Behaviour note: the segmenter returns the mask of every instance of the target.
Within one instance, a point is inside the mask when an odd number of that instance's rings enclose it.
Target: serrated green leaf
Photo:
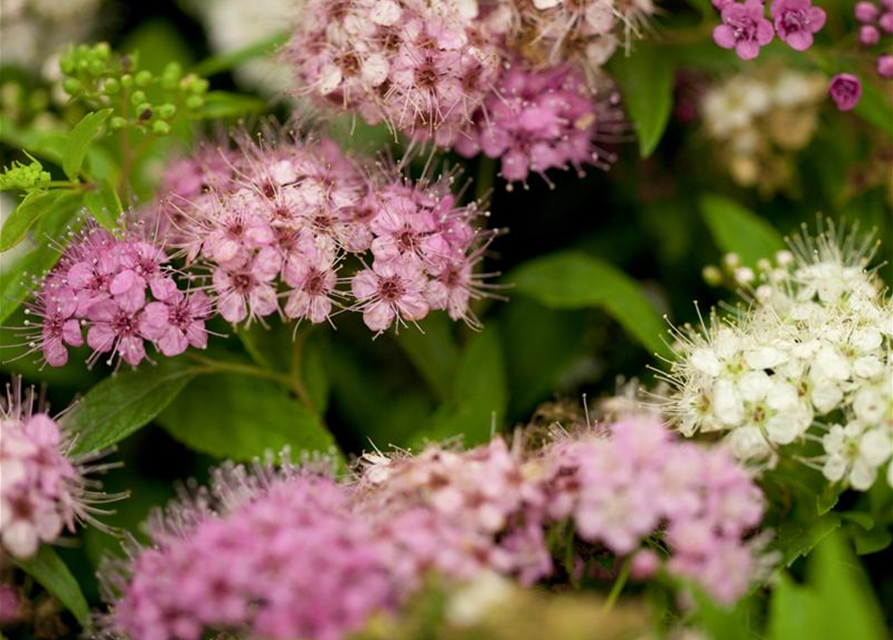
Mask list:
[[[841,526],[840,516],[832,512],[818,517],[810,521],[788,520],[779,527],[776,538],[771,546],[781,552],[783,560],[783,566],[790,567],[800,556],[806,556],[823,540]]]
[[[611,265],[585,253],[571,250],[548,255],[525,263],[507,276],[507,281],[515,283],[517,292],[532,298],[551,308],[561,309],[602,308],[614,318],[634,337],[651,351],[667,355],[668,349],[661,339],[666,330],[663,321],[636,281]]]
[[[451,390],[454,371],[458,360],[458,348],[451,333],[451,325],[445,314],[433,314],[419,323],[420,331],[409,328],[393,338],[425,379],[434,393],[442,400],[448,398]]]
[[[37,191],[29,193],[17,206],[4,222],[0,234],[0,252],[6,251],[16,246],[25,239],[29,229],[59,196],[61,192],[55,191]]]
[[[722,196],[707,194],[700,199],[699,206],[702,215],[711,232],[716,243],[720,250],[727,253],[736,253],[744,265],[754,268],[760,259],[772,259],[777,252],[785,249],[784,239],[769,223],[736,202]]]
[[[91,142],[113,110],[109,108],[87,114],[82,120],[75,125],[67,137],[67,142],[62,157],[62,164],[63,170],[70,180],[78,179]]]
[[[245,461],[269,451],[276,452],[288,446],[295,452],[328,452],[335,447],[334,439],[315,414],[299,402],[291,398],[283,388],[272,382],[230,374],[215,374],[196,378],[157,419],[173,437],[193,449],[217,457]]]
[[[12,558],[13,562],[40,584],[74,615],[82,627],[86,630],[91,627],[91,619],[88,604],[76,580],[68,568],[49,545],[43,544],[32,558],[25,560]]]
[[[156,366],[145,361],[138,369],[122,371],[103,380],[78,401],[64,419],[66,427],[78,437],[71,452],[76,455],[101,450],[116,443],[150,422],[167,407],[200,370],[183,358],[161,360]]]
[[[486,331],[474,336],[465,347],[458,361],[449,402],[440,408],[434,418],[430,430],[424,435],[426,439],[437,440],[450,438],[461,435],[464,443],[470,447],[490,440],[492,431],[502,426],[508,401],[507,384],[504,360],[496,324],[491,324]]]
[[[626,110],[636,130],[641,157],[649,157],[655,150],[666,128],[672,108],[674,73],[674,63],[672,58],[657,48],[639,44],[628,57],[621,54],[613,57],[610,64],[613,76],[621,86],[621,92]]]

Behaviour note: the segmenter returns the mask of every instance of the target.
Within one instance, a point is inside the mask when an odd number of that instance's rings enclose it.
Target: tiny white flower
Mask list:
[[[732,452],[735,457],[741,460],[755,460],[762,459],[770,455],[772,450],[765,438],[758,428],[753,426],[744,426],[732,430],[728,437]]]
[[[741,396],[733,383],[726,379],[719,379],[713,387],[713,406],[717,417],[721,422],[727,426],[735,426],[740,425],[744,418],[744,408]]]

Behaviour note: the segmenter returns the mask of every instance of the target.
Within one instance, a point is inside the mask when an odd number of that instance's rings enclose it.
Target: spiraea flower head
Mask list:
[[[6,554],[23,560],[32,557],[42,543],[53,543],[66,531],[74,533],[78,524],[91,524],[107,530],[96,518],[109,513],[98,505],[121,498],[101,493],[97,481],[86,478],[90,474],[108,469],[110,465],[92,464],[101,454],[84,457],[73,457],[69,454],[73,441],[60,424],[41,407],[32,388],[22,394],[21,380],[16,379],[6,387],[6,396],[0,399],[0,462],[3,470],[0,485],[0,557]]]
[[[185,290],[178,287],[181,276],[171,267],[168,252],[147,230],[144,224],[123,222],[123,227],[114,233],[89,222],[82,232],[73,233],[56,266],[39,281],[32,301],[27,304],[27,320],[23,332],[32,351],[40,351],[47,365],[58,367],[68,363],[68,347],[80,347],[85,343],[94,351],[88,360],[91,364],[102,358],[110,364],[122,361],[134,367],[151,355],[145,350],[148,342],[165,356],[178,355],[189,346],[204,348],[207,338],[203,323],[211,314],[210,300],[203,292]]]
[[[482,152],[490,158],[501,158],[501,176],[510,183],[525,182],[531,172],[544,176],[548,170],[574,167],[580,174],[587,165],[607,167],[614,158],[598,146],[600,142],[616,140],[624,129],[623,115],[618,105],[620,97],[607,86],[604,97],[589,86],[580,72],[569,65],[537,69],[518,59],[514,64],[505,64],[494,91],[474,117],[474,122],[455,143],[455,148],[463,155],[470,157]]]
[[[696,581],[719,602],[733,602],[745,593],[757,569],[756,551],[748,538],[763,518],[763,496],[746,471],[722,448],[709,449],[677,440],[656,416],[643,413],[627,417],[602,429],[582,428],[546,447],[539,463],[545,470],[544,488],[548,515],[555,522],[571,519],[578,537],[588,543],[604,546],[619,557],[630,557],[637,576],[650,577],[662,564],[671,574]],[[668,557],[659,557],[644,543],[663,528]]]
[[[168,230],[170,244],[178,246],[189,264],[211,272],[209,292],[221,317],[234,325],[255,322],[277,314],[287,319],[315,323],[331,322],[334,315],[346,311],[361,312],[368,327],[376,332],[424,318],[430,310],[445,309],[451,317],[476,324],[469,301],[483,294],[482,276],[473,272],[493,234],[475,227],[482,213],[477,203],[461,206],[451,190],[454,174],[409,182],[393,164],[365,162],[345,156],[332,141],[285,136],[275,131],[260,141],[243,136],[236,151],[222,151],[223,163],[203,158],[195,178],[163,199],[173,206],[154,209],[167,217],[158,224]]]
[[[257,462],[253,468],[228,463],[214,473],[211,489],[194,490],[151,518],[148,528],[152,545],[144,548],[131,541],[127,560],[109,560],[101,573],[112,609],[102,622],[108,635],[143,640],[196,640],[209,634],[238,630],[252,638],[337,640],[358,629],[371,614],[397,605],[401,586],[395,580],[369,525],[348,508],[348,491],[318,465],[294,466],[286,460],[281,466]]]
[[[738,458],[773,467],[780,456],[789,456],[821,471],[830,482],[844,481],[856,490],[867,490],[893,452],[893,369],[890,352],[893,318],[889,298],[875,272],[866,268],[876,248],[871,235],[861,236],[856,229],[846,233],[830,226],[814,239],[805,233],[790,241],[792,251],[778,254],[775,266],[765,263],[758,277],[749,275],[740,282],[750,303],[733,317],[721,318],[714,314],[699,330],[682,330],[677,334],[676,355],[666,379],[675,387],[667,406],[683,435],[714,431],[726,433],[731,449]],[[810,452],[820,443],[821,453]]]
[[[764,6],[761,0],[747,0],[743,3],[735,2],[728,2],[721,8],[721,24],[715,28],[713,35],[715,43],[724,49],[734,49],[737,55],[744,60],[750,60],[756,58],[759,54],[760,48],[770,43],[775,35],[772,23],[764,17]]]
[[[403,131],[416,138],[431,139],[442,145],[449,144],[484,99],[498,70],[500,54],[496,41],[481,30],[476,2],[453,1],[430,3],[413,0],[311,0],[305,7],[287,52],[304,90],[334,105],[360,113],[369,122],[385,122],[396,131]]]

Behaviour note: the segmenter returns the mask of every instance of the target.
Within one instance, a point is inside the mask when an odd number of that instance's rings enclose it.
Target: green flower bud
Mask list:
[[[153,115],[152,106],[149,102],[144,102],[137,106],[137,111],[139,114],[139,120],[143,121],[147,121],[151,119]]]
[[[111,117],[110,124],[111,129],[116,130],[124,129],[127,125],[127,121],[125,118],[119,116]]]
[[[121,88],[119,81],[113,78],[107,78],[103,84],[103,91],[108,95],[115,95],[120,92]]]
[[[186,100],[186,104],[187,108],[191,110],[195,110],[200,109],[204,105],[205,101],[201,96],[195,95],[191,95]]]
[[[146,70],[138,72],[135,76],[135,82],[138,87],[147,87],[152,81],[153,77],[151,72]]]
[[[76,95],[81,92],[82,88],[81,82],[75,78],[70,77],[63,80],[63,88],[65,92],[72,96]]]
[[[158,113],[161,118],[165,119],[169,119],[173,117],[176,113],[176,106],[170,103],[166,103],[158,107]]]
[[[100,60],[106,61],[110,58],[111,54],[111,48],[108,42],[101,42],[96,44],[94,48],[95,53]]]
[[[122,87],[127,88],[132,87],[133,83],[133,77],[129,74],[125,74],[121,76],[120,80]]]
[[[161,120],[159,120],[153,123],[152,130],[155,135],[162,136],[168,135],[170,133],[171,129],[170,125],[166,122]]]
[[[97,77],[102,75],[105,71],[105,66],[101,60],[97,59],[94,59],[89,62],[88,69],[90,74]]]
[[[133,92],[130,100],[132,105],[136,106],[142,103],[146,102],[146,93],[140,90],[138,90]]]

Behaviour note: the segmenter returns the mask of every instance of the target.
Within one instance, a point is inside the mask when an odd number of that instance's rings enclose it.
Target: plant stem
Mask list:
[[[496,172],[496,160],[481,153],[479,157],[478,171],[475,180],[475,200],[479,201],[486,197],[492,190],[494,183]]]
[[[611,610],[615,604],[627,582],[631,571],[631,556],[624,561],[619,574],[610,591],[604,606],[604,611],[607,612]]]
[[[293,383],[293,378],[284,374],[247,364],[215,360],[196,354],[192,353],[188,355],[194,361],[206,366],[208,369],[207,373],[214,373],[225,372],[242,374],[262,379],[270,380],[286,386],[298,392]]]
[[[292,359],[291,374],[290,378],[292,387],[302,403],[315,412],[316,410],[309,393],[306,388],[301,373],[301,366],[302,362],[301,358],[303,346],[307,335],[307,331],[298,331],[294,337],[292,352]]]

